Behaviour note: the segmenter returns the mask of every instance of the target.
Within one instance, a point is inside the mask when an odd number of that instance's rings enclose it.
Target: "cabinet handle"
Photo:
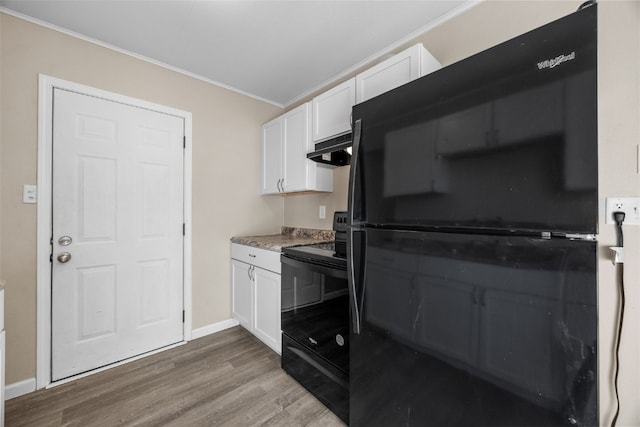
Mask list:
[[[248,277],[251,281],[252,280],[251,275],[251,270],[252,266],[249,266],[248,270],[247,271]]]

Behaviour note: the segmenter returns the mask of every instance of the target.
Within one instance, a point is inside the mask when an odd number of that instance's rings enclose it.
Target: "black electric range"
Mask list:
[[[285,248],[281,257],[282,268],[281,289],[282,368],[315,396],[344,421],[348,424],[349,404],[349,310],[347,268],[347,260],[340,239],[336,242],[331,242]],[[346,225],[346,215],[340,211],[334,217],[334,231],[336,222],[344,218]],[[336,232],[337,240],[342,237],[342,233]]]

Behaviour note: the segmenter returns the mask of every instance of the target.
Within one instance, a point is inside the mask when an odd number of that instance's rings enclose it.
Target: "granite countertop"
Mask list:
[[[231,238],[231,242],[280,252],[282,248],[287,247],[304,245],[332,241],[335,239],[335,232],[332,230],[324,230],[288,227],[282,227],[281,234],[252,236],[235,236]]]

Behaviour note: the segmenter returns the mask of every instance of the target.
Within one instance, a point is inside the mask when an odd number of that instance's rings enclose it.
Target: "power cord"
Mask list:
[[[611,423],[611,427],[615,427],[620,409],[620,401],[618,387],[619,368],[620,364],[619,353],[624,316],[625,304],[624,279],[624,264],[619,262],[616,266],[620,293],[619,313],[615,352],[615,357],[614,388],[616,400],[616,411]],[[625,216],[625,212],[614,212],[613,215],[616,225],[617,247],[622,248],[623,246],[623,233],[622,226]]]

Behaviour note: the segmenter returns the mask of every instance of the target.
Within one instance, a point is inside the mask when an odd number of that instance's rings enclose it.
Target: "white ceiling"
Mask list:
[[[0,0],[6,12],[28,17],[98,42],[154,61],[281,106],[290,104],[364,63],[383,56],[405,40],[478,1],[471,0],[365,1],[239,0],[223,1],[161,0]]]

